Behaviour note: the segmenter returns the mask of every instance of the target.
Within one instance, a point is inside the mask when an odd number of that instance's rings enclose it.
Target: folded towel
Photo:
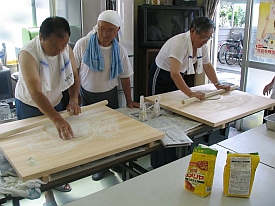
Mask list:
[[[187,33],[186,31],[185,40],[187,41],[188,51],[189,56],[188,57],[188,67],[187,74],[195,74],[193,63],[193,49],[191,40],[190,35],[190,31],[188,31]],[[202,57],[202,48],[198,48],[197,51],[197,64],[196,73],[199,74],[203,72]]]
[[[74,77],[71,62],[69,57],[69,53],[65,50],[61,53],[60,52],[58,61],[59,59],[60,68],[59,66],[60,72],[60,87],[62,91],[63,91],[69,88],[74,82]],[[47,61],[45,54],[41,47],[39,38],[37,36],[36,38],[37,44],[36,52],[37,50],[37,55],[40,59],[39,72],[40,70],[40,76],[42,83],[42,92],[49,91],[56,88],[51,88],[51,75],[48,62]]]
[[[98,72],[103,71],[104,67],[104,62],[98,41],[97,34],[94,30],[95,30],[95,26],[93,30],[93,31],[88,34],[88,35],[92,34],[89,41],[85,53],[84,51],[83,61],[89,68],[95,72]],[[111,66],[110,71],[110,80],[114,79],[116,77],[121,73],[123,72],[123,69],[120,56],[120,52],[118,42],[115,38],[112,42]]]
[[[30,199],[36,199],[40,197],[41,195],[41,189],[40,191],[41,184],[47,184],[38,179],[26,181],[27,182],[22,182],[18,177],[14,177],[8,176],[10,177],[4,177],[4,181],[0,187],[0,193],[3,194],[10,195],[14,197],[22,197]]]
[[[83,56],[83,61],[87,66],[88,64],[89,68],[95,72],[103,71],[104,67],[104,62],[100,49],[97,37],[96,35],[98,35],[95,33],[93,34],[92,34],[89,41]]]

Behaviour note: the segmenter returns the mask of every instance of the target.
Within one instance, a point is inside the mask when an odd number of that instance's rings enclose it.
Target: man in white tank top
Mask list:
[[[25,45],[24,45],[19,54],[19,78],[16,86],[15,93],[16,110],[18,119],[23,119],[41,115],[45,115],[55,124],[60,138],[67,139],[67,140],[73,138],[74,134],[70,125],[57,111],[64,110],[61,104],[62,92],[68,89],[70,97],[70,101],[66,109],[71,112],[71,115],[78,115],[81,111],[79,104],[78,106],[79,86],[79,80],[74,57],[72,50],[68,44],[69,39],[71,32],[67,20],[61,17],[49,17],[42,22],[38,36]],[[50,190],[45,192],[46,203],[43,206],[53,206],[57,205],[53,196],[53,192]],[[71,189],[69,183],[62,186],[55,189],[62,191],[70,191]]]

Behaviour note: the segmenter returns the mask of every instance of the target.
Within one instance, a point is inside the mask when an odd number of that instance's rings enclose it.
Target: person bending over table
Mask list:
[[[214,69],[209,60],[207,43],[212,37],[215,27],[214,23],[208,17],[197,17],[192,21],[189,32],[179,34],[168,39],[163,45],[150,68],[148,82],[148,96],[170,92],[176,90],[180,90],[189,97],[195,97],[202,101],[205,97],[205,93],[198,91],[193,92],[186,83],[184,79],[184,75],[189,75],[197,73],[199,74],[204,71],[207,76],[217,89],[224,89],[229,92],[230,86],[221,84],[219,82]],[[176,148],[167,148],[152,154],[151,155],[151,165],[155,168],[170,162],[176,160]],[[196,62],[196,69],[194,69],[194,65]]]
[[[80,82],[80,93],[82,105],[89,105],[104,100],[108,100],[108,107],[115,109],[119,108],[117,87],[120,80],[126,98],[127,106],[131,108],[135,107],[139,108],[139,103],[133,102],[132,100],[130,88],[130,79],[129,77],[133,75],[133,70],[128,57],[126,50],[115,38],[119,32],[123,22],[121,18],[117,12],[112,10],[107,10],[98,15],[97,24],[89,34],[77,41],[73,50],[79,74]],[[92,179],[96,181],[102,179],[108,171],[108,170],[92,175]],[[121,170],[119,166],[113,169],[118,172]]]
[[[81,111],[79,104],[78,106],[79,86],[79,80],[73,53],[68,43],[71,32],[67,20],[61,17],[51,17],[44,20],[41,25],[39,32],[39,35],[25,45],[24,45],[19,54],[19,78],[15,90],[15,101],[17,118],[20,120],[45,114],[55,125],[60,138],[68,140],[74,137],[72,129],[70,125],[57,111],[63,110],[61,101],[62,97],[62,92],[68,89],[70,97],[69,103],[66,109],[73,115],[78,115]],[[45,192],[46,201],[45,206],[52,206],[57,205],[54,198],[52,190]],[[68,192],[72,190],[69,184],[66,184],[55,189]]]
[[[167,40],[160,50],[155,60],[150,68],[148,83],[148,95],[154,95],[179,90],[180,90],[189,97],[196,97],[201,100],[205,98],[205,93],[197,91],[196,92],[192,92],[185,82],[183,76],[197,73],[199,74],[204,71],[207,76],[217,89],[224,89],[229,92],[230,86],[221,84],[218,80],[214,69],[209,60],[207,43],[212,37],[212,35],[215,30],[215,24],[207,17],[197,17],[192,21],[189,32],[179,34]],[[194,65],[196,62],[196,69],[194,69]]]
[[[275,76],[274,76],[271,81],[271,82],[266,85],[265,86],[263,90],[263,95],[267,95],[271,94],[270,98],[275,99]],[[275,113],[275,108],[272,110],[264,110],[264,117]],[[267,121],[263,120],[264,123]]]

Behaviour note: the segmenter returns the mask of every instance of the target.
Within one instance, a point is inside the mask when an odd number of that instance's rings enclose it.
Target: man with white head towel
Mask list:
[[[116,36],[121,34],[120,29],[123,23],[121,18],[117,12],[112,10],[107,10],[98,15],[97,24],[89,34],[77,41],[73,51],[79,73],[80,83],[81,86],[80,91],[81,100],[83,106],[95,103],[104,100],[108,100],[108,106],[113,109],[119,108],[117,87],[120,80],[126,98],[127,106],[131,108],[136,107],[140,107],[138,103],[132,101],[130,86],[130,76],[133,75],[133,70],[126,51],[124,47],[117,41]],[[100,172],[93,175],[93,180],[98,180],[102,179],[108,170],[106,171]]]

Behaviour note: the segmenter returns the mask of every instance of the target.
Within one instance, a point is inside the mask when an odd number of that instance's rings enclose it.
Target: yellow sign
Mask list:
[[[258,27],[256,39],[255,55],[262,57],[273,58],[275,58],[275,3],[273,2],[262,2],[261,4],[260,2],[259,12]]]

